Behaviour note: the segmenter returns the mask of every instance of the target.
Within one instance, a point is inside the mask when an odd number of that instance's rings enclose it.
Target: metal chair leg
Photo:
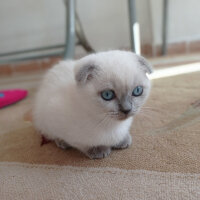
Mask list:
[[[128,0],[129,12],[130,31],[131,43],[132,51],[135,52],[135,53],[140,55],[141,53],[140,37],[139,24],[137,21],[136,12],[136,4],[135,0]]]
[[[167,34],[168,30],[168,4],[169,4],[168,0],[163,0],[163,17],[162,32],[162,55],[166,55],[167,53],[167,40],[168,32]]]
[[[64,58],[67,59],[73,59],[74,55],[75,43],[75,1],[73,0],[65,0],[66,12],[66,44],[64,52]]]
[[[95,52],[93,48],[91,46],[86,37],[82,26],[81,23],[80,19],[76,11],[75,15],[76,19],[75,24],[76,35],[77,35],[79,41],[78,44],[79,44],[88,52]]]

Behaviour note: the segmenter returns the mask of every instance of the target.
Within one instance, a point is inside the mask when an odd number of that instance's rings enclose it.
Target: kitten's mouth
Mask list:
[[[118,120],[122,121],[128,119],[128,118],[133,116],[134,114],[135,113],[130,113],[126,114],[122,112],[115,112],[114,114],[114,112],[109,116],[112,118],[116,120]]]
[[[125,114],[121,113],[123,114],[118,114],[112,115],[112,118],[122,121],[123,120],[125,120],[132,116],[131,114]]]

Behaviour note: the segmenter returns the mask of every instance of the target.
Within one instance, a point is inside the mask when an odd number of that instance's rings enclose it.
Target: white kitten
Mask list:
[[[150,82],[145,73],[152,73],[152,68],[144,58],[131,52],[116,50],[89,55],[77,61],[63,61],[58,64],[48,71],[38,92],[33,113],[33,119],[36,129],[48,138],[54,140],[59,147],[66,148],[70,146],[78,149],[91,158],[102,158],[108,156],[112,148],[126,148],[130,145],[132,140],[129,131],[134,116],[140,109],[149,95],[150,87]]]

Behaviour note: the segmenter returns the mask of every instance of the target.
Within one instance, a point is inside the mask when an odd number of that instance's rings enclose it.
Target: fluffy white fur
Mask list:
[[[144,59],[130,52],[122,51],[110,51],[89,55],[77,61],[63,61],[53,67],[45,76],[42,84],[37,94],[33,114],[33,119],[36,129],[48,138],[54,140],[59,139],[87,154],[88,149],[92,147],[104,146],[108,146],[112,147],[118,144],[129,134],[129,130],[134,116],[139,110],[148,96],[150,89],[150,82],[146,76],[151,70]],[[106,102],[100,97],[99,92],[107,88],[117,90],[117,95],[122,95],[123,91],[133,90],[136,85],[142,85],[144,89],[142,97],[135,98],[133,101],[133,108],[135,105],[135,109],[130,116],[121,120],[116,117],[110,116],[108,111],[116,110],[116,103]],[[98,67],[98,72],[93,74],[87,74],[84,80],[80,81],[76,80],[76,77],[80,70],[87,65],[96,66]]]

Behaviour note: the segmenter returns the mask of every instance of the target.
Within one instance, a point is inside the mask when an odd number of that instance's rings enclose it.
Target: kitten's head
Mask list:
[[[144,58],[135,54],[131,52],[123,51],[109,51],[90,55],[83,58],[76,62],[75,71],[75,78],[77,82],[78,91],[82,97],[80,98],[92,109],[96,109],[98,113],[104,113],[117,120],[122,120],[134,115],[139,111],[142,105],[143,105],[149,94],[150,88],[150,82],[146,75],[148,73],[152,73],[152,68]]]

